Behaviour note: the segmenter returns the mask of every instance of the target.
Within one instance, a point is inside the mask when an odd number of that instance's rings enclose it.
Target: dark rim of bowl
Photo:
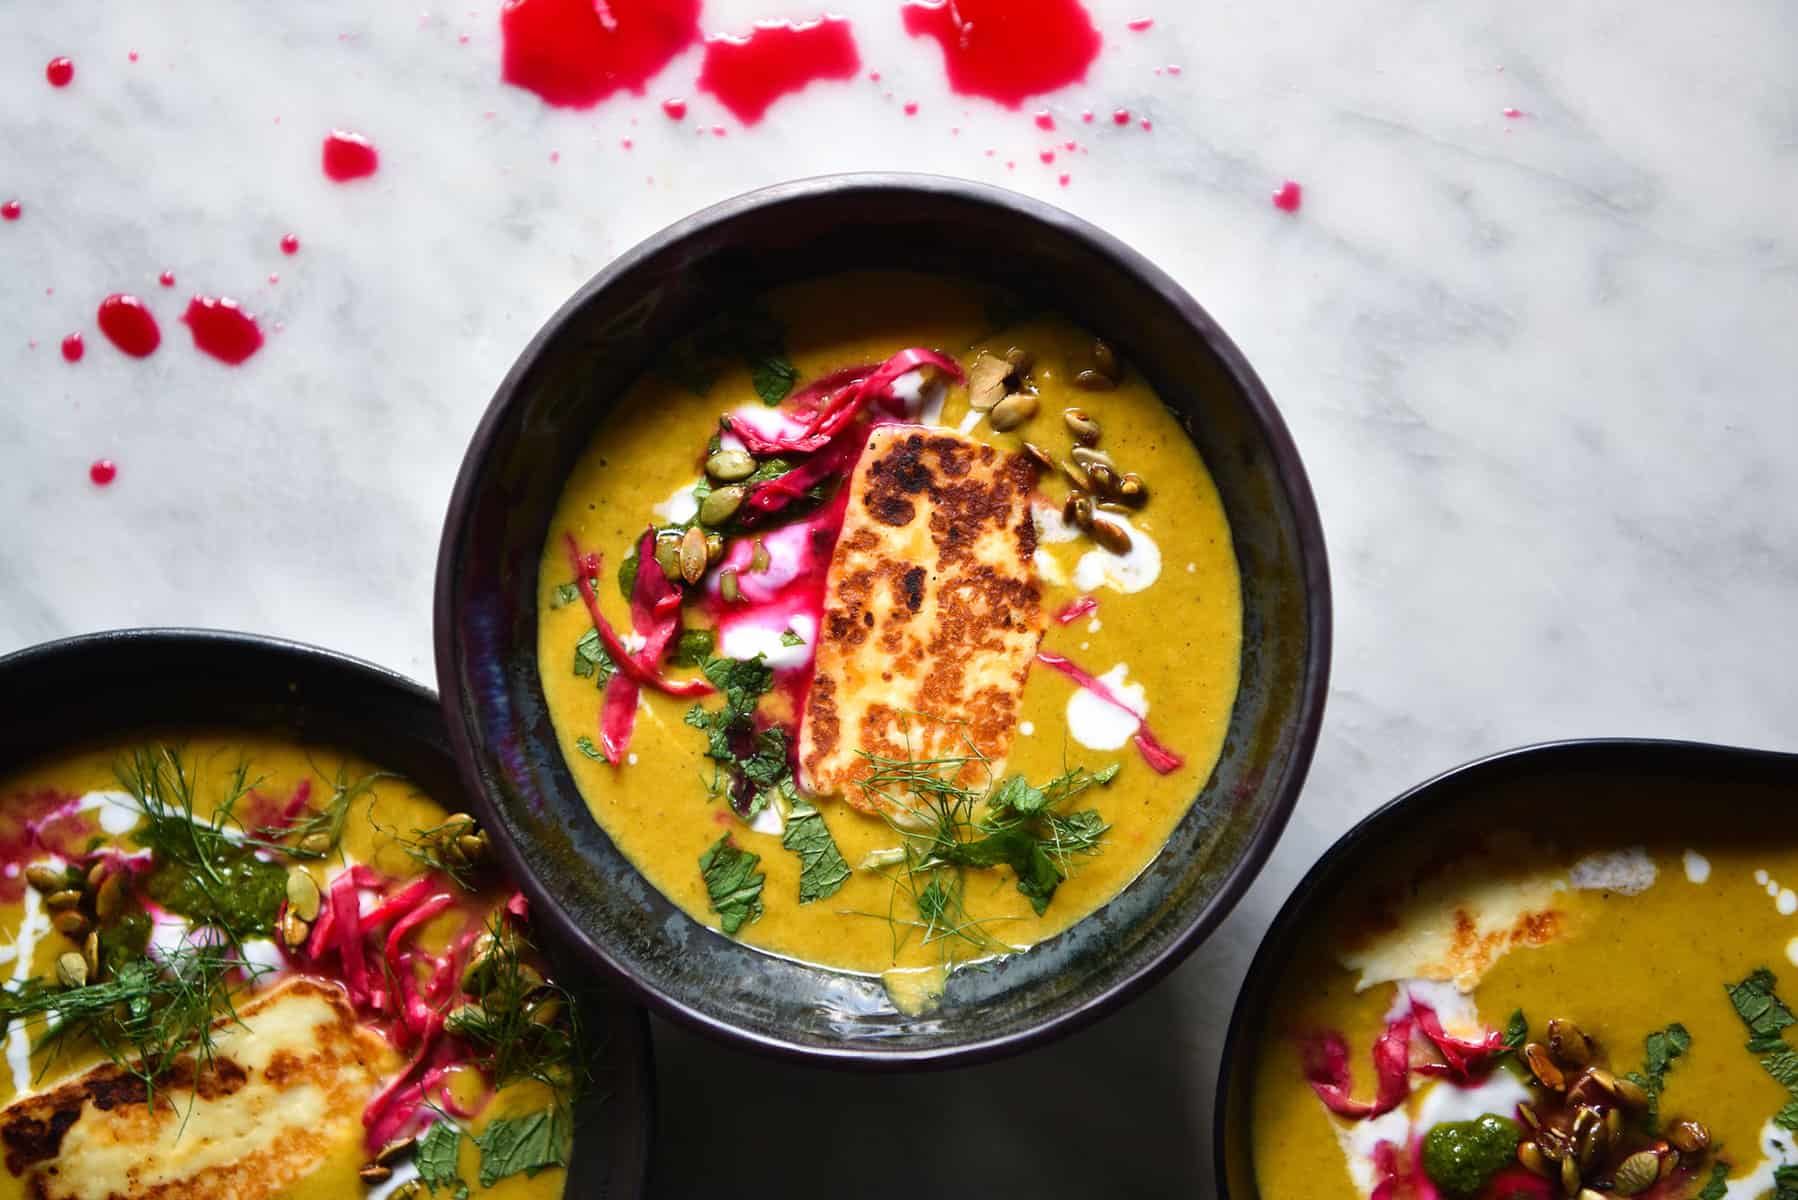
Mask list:
[[[273,664],[290,663],[312,672],[325,672],[385,694],[394,704],[415,706],[420,714],[440,717],[441,709],[436,693],[413,679],[357,657],[307,643],[246,632],[192,627],[129,627],[75,635],[34,644],[0,656],[0,684],[21,672],[91,669],[94,658],[106,659],[122,648],[191,652],[194,657],[222,654],[262,655]],[[630,1194],[641,1195],[647,1186],[656,1120],[656,1083],[647,1013],[639,1007],[631,1013],[632,1039],[641,1049],[633,1055],[641,1111],[635,1120],[639,1136],[631,1139],[630,1150],[636,1161],[636,1186]],[[441,736],[433,751],[448,756],[449,740],[439,721],[434,731]],[[229,726],[233,719],[224,715],[218,723]]]
[[[1141,254],[1106,231],[1050,204],[991,185],[921,173],[844,173],[777,184],[724,200],[673,223],[614,259],[568,299],[531,339],[499,385],[471,440],[451,495],[438,557],[434,629],[439,688],[455,757],[473,801],[485,811],[490,804],[460,712],[466,700],[455,662],[453,552],[475,500],[476,480],[522,381],[546,346],[573,322],[591,298],[646,260],[711,226],[756,210],[831,193],[894,190],[944,196],[1010,213],[1079,241],[1132,276],[1179,315],[1223,366],[1271,447],[1271,468],[1290,503],[1304,575],[1309,641],[1290,770],[1280,793],[1208,905],[1181,935],[1108,989],[1025,1031],[948,1048],[914,1050],[812,1049],[759,1035],[697,1011],[644,984],[613,958],[602,941],[571,919],[539,879],[525,870],[523,856],[507,836],[495,839],[508,866],[561,940],[580,949],[655,1011],[729,1045],[745,1047],[788,1060],[877,1069],[968,1065],[1000,1058],[1082,1028],[1159,981],[1219,925],[1245,893],[1285,829],[1307,774],[1321,726],[1331,658],[1331,595],[1324,536],[1314,496],[1291,436],[1265,386],[1228,335],[1181,285]]]
[[[1220,1200],[1232,1200],[1228,1170],[1232,1130],[1229,1120],[1229,1101],[1246,1056],[1253,1053],[1248,1027],[1261,1010],[1248,1005],[1270,986],[1270,978],[1285,966],[1319,889],[1344,859],[1358,853],[1400,813],[1540,763],[1552,769],[1557,761],[1614,758],[1617,765],[1625,765],[1631,755],[1653,755],[1686,762],[1708,759],[1743,766],[1785,768],[1787,772],[1798,771],[1798,754],[1673,739],[1607,737],[1548,741],[1500,751],[1451,767],[1397,795],[1357,822],[1326,849],[1297,884],[1267,928],[1241,984],[1225,1036],[1213,1102],[1213,1164]]]

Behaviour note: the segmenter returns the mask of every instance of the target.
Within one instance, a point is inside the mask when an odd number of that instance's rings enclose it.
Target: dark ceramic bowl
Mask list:
[[[463,791],[449,750],[437,699],[430,691],[369,663],[301,644],[236,633],[196,630],[148,629],[109,631],[47,643],[0,658],[0,774],[10,773],[54,752],[150,730],[184,728],[267,733],[346,749],[405,774],[442,801]],[[595,992],[583,998],[590,1027],[603,1031],[592,1065],[597,1084],[577,1115],[576,1148],[566,1192],[567,1196],[629,1198],[643,1193],[654,1112],[650,1048],[645,1013],[615,996]],[[544,947],[555,962],[557,946]]]
[[[1452,769],[1394,799],[1352,828],[1322,856],[1294,891],[1267,931],[1242,985],[1225,1040],[1214,1112],[1214,1149],[1219,1195],[1226,1200],[1261,1200],[1252,1165],[1252,1094],[1256,1057],[1279,984],[1305,931],[1324,920],[1346,887],[1400,836],[1415,836],[1435,818],[1481,811],[1481,807],[1558,794],[1611,803],[1634,803],[1664,795],[1702,795],[1706,807],[1781,806],[1767,811],[1788,811],[1798,784],[1798,755],[1675,741],[1595,739],[1546,744],[1505,752]]]
[[[661,1012],[740,1045],[872,1068],[968,1061],[1018,1050],[1096,1018],[1170,969],[1217,925],[1256,873],[1287,820],[1312,754],[1327,685],[1330,608],[1324,545],[1308,484],[1293,445],[1264,388],[1235,347],[1197,303],[1155,266],[1105,233],[1045,204],[983,185],[927,176],[856,175],[795,182],[736,198],[680,222],[618,259],[577,293],[524,350],[477,429],[452,497],[438,564],[436,635],[440,687],[462,774],[543,918]],[[1221,761],[1159,857],[1121,896],[1078,926],[996,966],[954,973],[940,1008],[915,1018],[894,1012],[878,980],[801,965],[741,946],[692,920],[645,881],[590,816],[558,749],[538,678],[536,575],[549,521],[568,472],[599,421],[672,340],[730,301],[777,284],[853,268],[897,268],[965,275],[973,265],[983,279],[1057,309],[1113,342],[1177,413],[1205,458],[1226,504],[1242,572],[1245,630],[1241,686]]]

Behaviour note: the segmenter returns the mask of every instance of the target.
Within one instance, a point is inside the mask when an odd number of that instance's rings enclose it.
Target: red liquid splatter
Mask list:
[[[1182,67],[1176,64],[1171,64],[1166,67],[1167,73],[1172,76],[1178,76],[1182,74]]]
[[[1034,119],[1037,128],[1047,131],[1051,131],[1057,128],[1052,114],[1045,109],[1036,113]]]
[[[65,361],[72,363],[80,361],[84,354],[85,350],[83,338],[79,331],[68,335],[61,341],[61,352]]]
[[[680,98],[671,98],[663,101],[662,110],[670,119],[678,121],[683,119],[687,112],[687,102]]]
[[[161,286],[165,287],[173,287],[176,282],[176,277],[172,271],[166,270],[159,275],[158,280]]]
[[[588,108],[623,88],[641,93],[649,79],[698,37],[699,0],[506,0],[501,11],[503,81],[531,91],[553,106]]]
[[[103,458],[92,463],[89,470],[90,479],[95,485],[102,486],[110,485],[115,479],[117,474],[117,466],[112,460]]]
[[[154,352],[160,344],[160,331],[154,316],[137,297],[128,294],[116,293],[104,298],[98,308],[97,321],[101,330],[118,349],[132,357],[143,358]]]
[[[1126,26],[1130,31],[1137,32],[1144,32],[1152,28],[1154,22],[1153,18],[1143,17],[1128,21]]]
[[[1514,107],[1508,107],[1503,110],[1503,114],[1506,118],[1513,119],[1518,119],[1525,115],[1523,111]]]
[[[1081,118],[1084,123],[1092,123],[1095,119],[1095,113],[1091,110],[1084,110],[1081,115]]]
[[[189,328],[196,348],[230,365],[239,365],[263,346],[263,336],[254,318],[242,311],[234,300],[195,295],[181,319]]]
[[[139,53],[134,50],[129,52],[128,53],[128,60],[133,63],[139,62]]]
[[[916,101],[905,103],[903,107],[904,114],[907,116],[915,116],[919,110],[919,106]]]
[[[17,199],[7,201],[0,205],[0,217],[8,221],[16,221],[22,216],[22,205]]]
[[[1052,150],[1042,150],[1039,155],[1041,162],[1045,164],[1052,164],[1055,160],[1055,152]]]
[[[1074,0],[913,0],[901,7],[905,28],[911,35],[933,37],[941,46],[951,87],[957,92],[983,96],[1015,109],[1026,99],[1083,80],[1103,42],[1086,9]]]
[[[297,253],[300,247],[298,236],[290,233],[281,237],[280,248],[284,254],[292,256]]]
[[[747,37],[718,37],[707,39],[698,87],[713,94],[744,124],[757,123],[775,100],[801,90],[816,79],[852,79],[860,70],[860,59],[849,21],[828,16],[806,24],[776,23],[757,25]]]
[[[1272,202],[1276,208],[1289,213],[1296,212],[1300,209],[1302,201],[1302,186],[1295,181],[1287,180],[1272,194]]]
[[[1069,186],[1071,182],[1071,175],[1063,173],[1059,177],[1059,185],[1065,188]]]
[[[55,57],[47,64],[45,72],[46,78],[51,85],[58,88],[66,87],[72,80],[74,75],[74,67],[72,61],[66,57]]]
[[[1114,124],[1121,126],[1129,124],[1130,119],[1130,114],[1128,110],[1123,108],[1116,109],[1112,116]]]
[[[374,144],[361,134],[342,130],[333,130],[324,140],[322,150],[322,167],[327,177],[337,182],[346,182],[372,175],[378,170],[379,156]]]
[[[1140,120],[1140,126],[1144,131],[1148,131],[1152,129],[1152,123],[1150,119],[1145,117]]]

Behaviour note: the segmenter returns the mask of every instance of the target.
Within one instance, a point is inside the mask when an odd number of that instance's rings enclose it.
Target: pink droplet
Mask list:
[[[916,116],[919,110],[919,104],[915,101],[908,101],[903,106],[903,111],[906,116]]]
[[[1095,113],[1091,110],[1082,110],[1081,118],[1084,123],[1092,123],[1095,119]]]
[[[85,347],[82,335],[77,331],[66,336],[61,343],[61,350],[62,356],[68,363],[74,363],[81,360],[85,351]]]
[[[128,61],[135,63],[139,60],[139,53],[134,50],[129,52],[128,53]]]
[[[1508,107],[1502,110],[1505,117],[1511,119],[1518,119],[1526,115],[1523,111],[1514,107]]]
[[[1040,152],[1039,157],[1042,163],[1047,164],[1052,164],[1055,160],[1055,151],[1051,149],[1047,149]]]
[[[176,275],[170,270],[163,270],[157,279],[162,287],[173,287],[176,282]]]
[[[294,233],[288,233],[280,239],[280,248],[283,253],[290,256],[297,254],[300,247],[300,241]],[[172,275],[169,280],[172,284]]]
[[[876,70],[870,72],[868,77],[871,82],[879,83],[882,77],[880,72]]]
[[[1133,32],[1144,32],[1153,27],[1154,19],[1147,16],[1130,20],[1126,24],[1126,28]]]
[[[89,467],[89,478],[95,485],[104,487],[113,483],[117,475],[117,467],[113,460],[102,458],[94,461]]]
[[[555,164],[559,163],[561,156],[559,151],[552,150],[548,157],[551,164]]]
[[[723,138],[727,136],[728,130],[723,125],[713,125],[712,132],[715,137]]]
[[[342,183],[373,175],[378,170],[379,154],[371,140],[361,134],[343,130],[332,130],[323,142],[321,158],[324,172],[329,179]]]
[[[1140,120],[1140,126],[1144,131],[1148,131],[1152,129],[1152,123],[1150,119],[1145,117]]]
[[[22,205],[16,198],[0,204],[0,218],[9,221],[18,221],[22,214]]]
[[[466,34],[462,34],[458,36],[458,43],[465,45],[470,43],[470,35]]]
[[[1297,212],[1301,208],[1302,198],[1302,188],[1300,184],[1288,179],[1272,194],[1272,202],[1276,208],[1289,213]]]
[[[56,57],[49,61],[45,70],[46,78],[51,85],[58,88],[66,87],[72,80],[74,76],[74,66],[71,59],[67,57]]]
[[[1060,175],[1058,181],[1060,186],[1065,188],[1069,186],[1071,182],[1071,175],[1065,173]]]
[[[629,138],[624,138],[621,142],[622,148],[627,151],[631,150],[633,147],[633,141]]]
[[[676,121],[683,120],[687,112],[687,103],[684,98],[676,98],[664,99],[661,107],[667,117]]]
[[[1073,140],[1069,140],[1063,144],[1063,148],[1071,153],[1078,148],[1077,142]]]
[[[1130,122],[1131,116],[1128,110],[1124,108],[1117,108],[1111,116],[1115,124],[1119,126],[1127,125]]]
[[[1180,76],[1183,70],[1181,66],[1176,64],[1171,64],[1166,67],[1167,74],[1171,76]]]
[[[1034,120],[1037,128],[1047,131],[1055,129],[1055,122],[1052,114],[1047,109],[1036,112]]]

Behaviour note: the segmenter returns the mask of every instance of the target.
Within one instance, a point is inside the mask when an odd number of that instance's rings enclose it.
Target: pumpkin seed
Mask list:
[[[1017,346],[1012,346],[1007,351],[1005,359],[1012,369],[1013,374],[1021,376],[1029,371],[1034,362],[1034,354],[1025,348]]]
[[[372,1160],[375,1164],[388,1165],[412,1153],[416,1145],[416,1137],[409,1136],[390,1141],[379,1149]]]
[[[488,842],[485,834],[464,834],[456,840],[456,845],[465,861],[471,864],[477,864],[485,859],[488,848]]]
[[[747,491],[742,485],[731,485],[712,490],[701,503],[698,514],[700,522],[709,527],[721,526],[731,519],[741,505]]]
[[[741,599],[741,592],[738,573],[734,568],[727,568],[720,572],[719,579],[720,595],[728,603],[737,604]]]
[[[1042,471],[1050,472],[1056,469],[1056,463],[1053,457],[1041,447],[1025,440],[1022,444],[1023,453]]]
[[[412,1179],[404,1182],[388,1194],[388,1200],[423,1200],[427,1195],[426,1186],[418,1179]]]
[[[1679,1152],[1667,1146],[1661,1156],[1658,1177],[1658,1181],[1665,1182],[1673,1176],[1680,1166],[1681,1158]],[[1658,1144],[1664,1148],[1665,1143]]]
[[[1077,493],[1070,496],[1067,507],[1069,517],[1074,525],[1083,530],[1089,530],[1094,523],[1092,503],[1088,497]]]
[[[69,887],[68,875],[64,872],[40,863],[29,865],[26,869],[26,879],[33,889],[46,894],[59,892]]]
[[[1518,1148],[1517,1157],[1520,1164],[1531,1173],[1541,1177],[1549,1177],[1556,1169],[1555,1164],[1538,1143],[1531,1141],[1522,1141]]]
[[[1075,386],[1083,390],[1092,391],[1109,391],[1114,389],[1116,385],[1115,380],[1097,370],[1087,369],[1078,372],[1074,379]]]
[[[1095,463],[1086,468],[1095,491],[1108,498],[1116,498],[1119,494],[1117,473],[1108,465],[1102,463]]]
[[[45,898],[44,905],[54,912],[58,912],[78,907],[85,895],[79,890],[66,889],[51,894]]]
[[[1523,1122],[1531,1132],[1540,1132],[1542,1128],[1542,1123],[1533,1106],[1527,1103],[1519,1103],[1518,1112]]]
[[[1057,466],[1076,490],[1091,491],[1091,482],[1081,468],[1067,461],[1058,461]]]
[[[1668,1130],[1667,1139],[1674,1148],[1685,1154],[1698,1154],[1704,1152],[1710,1144],[1710,1133],[1706,1126],[1696,1121],[1685,1120],[1676,1123]]]
[[[563,1014],[563,1002],[559,997],[551,996],[531,1002],[526,1009],[526,1016],[531,1023],[540,1027],[552,1027],[559,1022]]]
[[[491,932],[483,932],[472,945],[469,961],[460,979],[461,990],[469,995],[480,994],[493,971],[492,957],[496,942]]]
[[[100,923],[108,924],[117,916],[122,902],[123,892],[123,879],[119,873],[111,873],[102,881],[95,893],[95,913]]]
[[[654,553],[655,560],[670,581],[681,577],[680,564],[680,549],[683,535],[677,533],[667,532],[658,534],[655,542]]]
[[[283,913],[278,926],[283,942],[289,949],[297,949],[304,945],[310,933],[309,924],[290,904]]]
[[[109,872],[108,865],[104,860],[93,865],[86,874],[86,886],[88,890],[97,888]],[[80,886],[76,882],[80,877],[78,868],[71,866],[69,876],[72,882],[66,886]]]
[[[1614,1146],[1620,1141],[1623,1133],[1624,1121],[1622,1110],[1616,1106],[1606,1110],[1604,1120],[1609,1145]]]
[[[464,1030],[483,1026],[487,1020],[485,1009],[479,1003],[469,1003],[458,1006],[450,1011],[445,1018],[445,1028],[448,1032],[457,1033]]]
[[[1613,1077],[1609,1084],[1609,1089],[1623,1105],[1631,1109],[1639,1111],[1647,1108],[1649,1101],[1648,1093],[1640,1086],[1625,1078]]]
[[[1589,1065],[1592,1058],[1592,1046],[1590,1040],[1577,1025],[1570,1021],[1558,1018],[1549,1020],[1547,1027],[1548,1050],[1562,1064],[1578,1068]]]
[[[1091,355],[1094,368],[1114,382],[1121,378],[1122,368],[1114,349],[1104,339],[1094,339]]]
[[[89,931],[83,944],[82,955],[89,980],[97,980],[100,975],[101,966],[99,937],[97,931]]]
[[[722,559],[725,549],[725,541],[722,535],[715,532],[707,534],[705,540],[707,565],[714,565]]]
[[[1588,1173],[1592,1171],[1607,1148],[1605,1127],[1602,1119],[1596,1110],[1583,1106],[1577,1113],[1573,1127],[1578,1163],[1582,1173]]]
[[[1133,544],[1128,532],[1123,526],[1113,521],[1093,519],[1087,529],[1089,536],[1102,548],[1111,553],[1122,556],[1129,553]]]
[[[1039,405],[1035,396],[1020,392],[1005,397],[990,410],[988,418],[993,428],[1000,432],[1009,432],[1022,426],[1036,415]]]
[[[689,584],[697,584],[706,569],[705,532],[697,526],[690,526],[682,537],[679,549],[679,576]]]
[[[1579,1164],[1573,1155],[1569,1155],[1561,1160],[1560,1169],[1560,1177],[1564,1194],[1571,1199],[1577,1195],[1582,1183]]]
[[[88,978],[88,971],[86,961],[82,953],[75,951],[69,951],[59,955],[56,961],[56,975],[59,985],[68,989],[80,988],[86,985]]]
[[[990,410],[1006,397],[1006,381],[1013,375],[1015,367],[1008,360],[983,351],[969,369],[968,376],[969,401],[971,408],[980,411]]]
[[[1100,426],[1083,410],[1078,408],[1069,408],[1064,411],[1064,422],[1072,435],[1081,445],[1090,446],[1099,441],[1101,434]]]
[[[757,537],[753,543],[753,548],[750,563],[750,572],[755,573],[764,573],[771,564],[771,556],[762,539]]]
[[[1582,1187],[1575,1200],[1606,1200],[1603,1194],[1594,1190],[1594,1189]]]
[[[57,914],[53,921],[54,929],[72,939],[84,938],[90,928],[90,923],[79,911],[66,910]]]
[[[732,483],[745,479],[755,471],[756,463],[753,457],[745,451],[733,449],[723,449],[713,454],[706,460],[705,471],[708,476],[721,482]]]
[[[1563,1091],[1566,1087],[1566,1080],[1564,1074],[1554,1063],[1546,1048],[1540,1043],[1530,1042],[1524,1047],[1523,1056],[1525,1062],[1539,1082],[1552,1091]]]
[[[1645,1191],[1659,1180],[1661,1164],[1660,1156],[1652,1150],[1643,1150],[1630,1155],[1619,1166],[1614,1175],[1612,1189],[1614,1194],[1622,1196],[1633,1196]]]
[[[1131,514],[1134,510],[1127,504],[1111,500],[1098,501],[1095,507],[1098,511],[1127,516]]]
[[[298,845],[298,849],[307,854],[320,857],[328,854],[332,847],[332,839],[328,833],[320,831],[304,835]]]
[[[286,883],[286,892],[289,908],[302,919],[309,922],[317,919],[321,904],[321,891],[310,873],[299,867],[289,871]]]
[[[363,1166],[358,1173],[360,1178],[364,1183],[372,1185],[383,1182],[391,1178],[393,1172],[390,1167],[377,1163],[372,1162]]]
[[[1076,464],[1089,471],[1094,464],[1103,465],[1117,472],[1117,463],[1105,452],[1089,446],[1077,446],[1072,449],[1070,456]]]
[[[1146,486],[1139,474],[1128,472],[1120,476],[1118,483],[1118,493],[1121,498],[1134,506],[1141,506],[1148,498]]]

